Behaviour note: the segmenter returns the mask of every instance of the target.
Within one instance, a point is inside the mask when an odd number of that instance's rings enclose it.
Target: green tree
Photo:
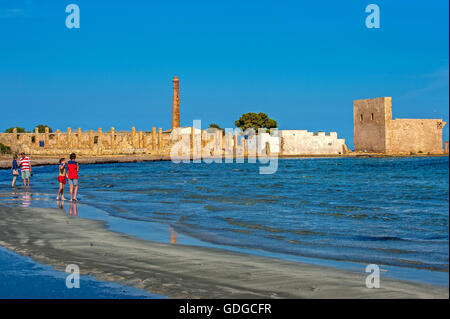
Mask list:
[[[208,128],[213,128],[223,130],[219,125],[213,123],[211,124],[210,124]]]
[[[13,133],[13,129],[15,128],[17,129],[17,133],[26,133],[26,130],[24,128],[20,127],[12,127],[7,129],[6,128],[5,133]]]
[[[224,136],[225,132],[219,125],[212,123],[212,125],[211,123],[207,129],[207,132],[214,132],[214,129],[219,130],[223,131],[222,132],[222,136],[223,134]]]
[[[38,133],[45,133],[45,128],[48,127],[49,129],[49,133],[53,133],[52,127],[51,129],[48,125],[44,125],[40,124],[41,125],[37,125],[35,128],[35,129],[37,128],[38,129]]]
[[[254,113],[250,112],[250,113],[243,114],[239,119],[240,120],[235,121],[235,126],[242,129],[244,131],[250,128],[254,128],[256,132],[260,128],[264,128],[268,129],[277,127],[277,122],[274,120],[269,118],[267,114],[262,112],[258,113]]]
[[[10,147],[5,145],[1,143],[0,144],[0,154],[11,154],[11,149]]]

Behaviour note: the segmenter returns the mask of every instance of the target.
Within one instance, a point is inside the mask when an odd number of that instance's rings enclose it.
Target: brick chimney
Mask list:
[[[179,98],[179,80],[177,76],[173,76],[173,99],[172,120],[172,129],[179,127],[180,127],[180,119]]]

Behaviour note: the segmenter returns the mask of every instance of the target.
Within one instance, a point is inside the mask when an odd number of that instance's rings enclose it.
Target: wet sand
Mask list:
[[[104,222],[78,218],[74,218],[57,209],[29,208],[14,208],[0,205],[0,245],[25,256],[29,256],[38,262],[63,270],[69,264],[78,264],[82,274],[94,275],[98,280],[111,281],[131,286],[173,298],[449,298],[448,287],[430,285],[389,279],[381,277],[381,287],[377,289],[368,289],[365,285],[365,273],[356,273],[338,269],[231,252],[225,250],[151,242],[107,230]]]

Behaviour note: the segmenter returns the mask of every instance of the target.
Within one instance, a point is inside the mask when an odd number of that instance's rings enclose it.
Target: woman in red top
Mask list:
[[[58,177],[59,187],[58,194],[56,198],[56,200],[59,200],[60,195],[63,202],[65,200],[64,196],[64,192],[66,180],[67,171],[66,168],[65,159],[63,158],[62,157],[59,161],[59,168],[58,166],[59,173]]]

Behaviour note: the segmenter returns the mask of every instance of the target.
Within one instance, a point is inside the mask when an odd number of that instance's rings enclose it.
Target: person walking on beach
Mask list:
[[[70,159],[67,164],[68,176],[68,181],[70,189],[70,201],[77,201],[78,185],[78,178],[79,166],[78,162],[75,161],[76,157],[76,153],[72,153],[71,155],[70,153]]]
[[[57,200],[59,200],[60,195],[63,202],[65,200],[64,196],[64,192],[66,181],[67,172],[66,167],[65,158],[61,158],[59,161],[59,165],[58,169],[59,173],[58,177],[59,187],[58,193],[56,199]]]
[[[17,160],[18,157],[16,153],[13,155],[12,168],[12,173],[13,177],[11,186],[14,187],[15,187],[16,180],[19,175],[19,169],[18,165]]]
[[[21,170],[21,174],[23,181],[25,187],[30,186],[30,176],[32,175],[32,171],[31,164],[29,157],[26,156],[25,153],[22,153],[19,161],[19,165]]]

